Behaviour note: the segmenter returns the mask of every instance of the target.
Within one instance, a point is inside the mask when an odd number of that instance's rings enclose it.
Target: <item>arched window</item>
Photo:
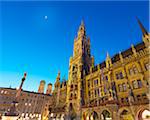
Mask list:
[[[150,70],[150,66],[149,62],[145,62],[144,65],[146,70]]]
[[[128,111],[127,110],[123,110],[121,114],[122,115],[127,115],[128,113]]]
[[[126,85],[127,84],[123,83],[123,91],[126,91]]]
[[[119,92],[122,92],[123,91],[122,84],[120,84],[118,85],[119,89]]]
[[[91,92],[89,90],[88,95],[89,93],[89,98],[91,96]]]
[[[136,65],[134,65],[130,68],[129,69],[129,73],[130,75],[137,74],[138,73],[138,69],[137,69]]]
[[[75,66],[73,64],[72,71],[75,71]]]
[[[77,96],[75,92],[75,94],[75,99]]]
[[[106,119],[111,120],[112,119],[111,116],[110,112],[109,112],[106,110],[104,110],[101,115],[101,120],[108,120]]]
[[[142,86],[142,84],[141,80],[137,80],[138,86],[138,88],[141,88]]]
[[[142,118],[143,120],[146,119],[144,120],[148,119],[146,120],[150,119],[150,111],[148,110],[144,110],[142,113]]]
[[[133,83],[132,84],[134,89],[138,88],[138,85],[136,80],[135,80],[131,82]]]
[[[71,102],[69,106],[70,110],[74,109],[73,108],[73,106]]]
[[[136,66],[134,64],[133,67],[134,74],[137,74],[138,72],[138,70]]]
[[[74,97],[73,96],[72,92],[70,95],[70,98]]]
[[[129,74],[132,75],[133,75],[133,69],[131,67],[129,70]]]
[[[77,85],[75,85],[75,89],[77,89]]]

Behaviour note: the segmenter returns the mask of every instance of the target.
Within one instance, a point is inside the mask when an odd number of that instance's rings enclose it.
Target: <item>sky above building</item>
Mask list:
[[[112,1],[102,2],[52,2],[49,1],[45,2],[36,2],[32,1],[28,2],[14,2],[0,2],[0,87],[18,87],[21,81],[24,72],[27,72],[27,78],[24,84],[23,89],[33,91],[37,91],[39,86],[40,80],[45,80],[47,85],[49,83],[55,84],[54,83],[59,69],[61,73],[61,78],[65,77],[67,79],[68,75],[69,59],[73,52],[73,43],[74,39],[77,35],[78,28],[83,18],[85,24],[87,36],[89,36],[91,40],[91,50],[92,54],[95,58],[95,63],[97,64],[105,60],[107,51],[112,56],[121,51],[128,49],[132,44],[136,44],[142,41],[142,34],[136,19],[136,15],[143,24],[147,30],[149,25],[148,16],[149,3],[145,1],[146,2],[132,2],[128,1],[124,2],[116,2]]]

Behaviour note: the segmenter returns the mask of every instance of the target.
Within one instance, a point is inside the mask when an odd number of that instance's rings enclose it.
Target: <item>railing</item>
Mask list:
[[[149,102],[149,100],[147,99],[143,99],[139,101],[130,102],[130,105],[129,102],[125,101],[111,100],[105,100],[95,101],[97,100],[94,101],[93,99],[92,103],[90,103],[87,105],[81,106],[84,108],[93,107],[104,106],[110,104],[115,104],[119,105],[119,107],[127,106],[134,105],[148,104]]]

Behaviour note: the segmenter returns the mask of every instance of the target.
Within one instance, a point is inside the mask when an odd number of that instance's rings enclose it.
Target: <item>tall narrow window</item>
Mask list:
[[[98,97],[100,94],[99,89],[97,89]]]
[[[91,94],[90,91],[88,93],[90,98]]]
[[[116,75],[116,79],[119,79],[119,76],[117,72]]]
[[[144,65],[146,70],[149,70],[150,69],[150,65],[149,62],[146,62]]]
[[[94,80],[94,85],[98,85],[98,80],[96,80],[98,79]]]
[[[121,83],[119,86],[118,84],[119,90],[119,92],[122,92],[123,90]]]
[[[121,80],[122,78],[123,80],[123,75],[121,71],[119,74]]]
[[[105,76],[105,79],[108,80],[108,76]]]
[[[104,92],[106,95],[107,91],[106,86],[104,86]]]
[[[73,96],[73,95],[71,92],[70,97],[71,100]]]
[[[142,86],[142,84],[141,80],[137,80],[138,86],[138,88],[141,88]]]
[[[123,79],[123,74],[120,70],[120,72],[116,73],[116,79]]]
[[[77,85],[75,85],[75,89],[77,90]]]
[[[133,69],[131,67],[129,70],[129,74],[132,75],[133,73]]]
[[[137,74],[138,72],[138,70],[136,66],[134,64],[133,68],[134,74]]]
[[[97,91],[95,89],[95,96],[96,98]]]
[[[136,80],[135,79],[132,83],[134,89],[138,88],[138,85]]]
[[[126,91],[126,85],[127,84],[123,83],[123,91]]]

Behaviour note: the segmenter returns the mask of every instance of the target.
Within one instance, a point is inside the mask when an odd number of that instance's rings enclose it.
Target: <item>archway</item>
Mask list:
[[[65,115],[63,113],[60,118],[60,120],[64,120]]]
[[[93,111],[92,112],[85,114],[83,114],[83,116],[84,120],[98,120],[98,116],[97,112]]]
[[[127,111],[129,110],[124,109],[121,113],[120,116],[121,120],[134,120],[133,116],[132,116],[131,112]]]
[[[91,113],[91,115],[93,119],[94,120],[98,120],[98,115],[95,111]],[[91,120],[92,120],[92,119],[91,118]]]
[[[98,116],[97,112],[93,111],[94,112],[91,112],[89,116],[89,120],[98,120]]]
[[[88,114],[85,113],[87,112],[83,112],[82,117],[83,120],[87,120]]]
[[[144,110],[140,110],[138,113],[138,120],[149,120],[150,118],[150,110],[146,109],[142,109]]]
[[[72,103],[70,103],[69,110],[69,116],[70,120],[75,120],[77,116]]]
[[[101,120],[112,120],[112,117],[110,112],[106,110],[104,110],[101,114]]]

